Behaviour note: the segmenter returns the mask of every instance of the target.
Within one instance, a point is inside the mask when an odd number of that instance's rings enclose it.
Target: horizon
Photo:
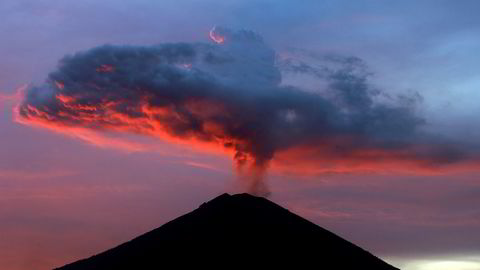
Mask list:
[[[474,207],[480,203],[480,129],[479,116],[480,57],[474,51],[480,44],[480,20],[475,12],[480,6],[476,1],[404,1],[397,3],[369,0],[358,4],[347,1],[214,1],[107,1],[6,0],[0,3],[0,13],[5,14],[0,29],[1,44],[0,83],[0,150],[0,266],[13,270],[49,269],[90,256],[138,236],[192,210],[219,194],[247,192],[262,196],[365,249],[389,263],[403,270],[480,269],[480,211]]]

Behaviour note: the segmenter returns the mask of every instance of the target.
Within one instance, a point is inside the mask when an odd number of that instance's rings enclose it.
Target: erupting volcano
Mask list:
[[[254,265],[258,268],[264,266],[268,268],[285,267],[286,263],[296,269],[304,269],[316,266],[321,269],[340,269],[399,270],[357,246],[271,202],[265,199],[245,194],[230,195],[224,194],[201,205],[198,209],[169,222],[158,228],[121,245],[94,256],[57,268],[59,270],[158,269],[168,265],[174,265],[178,268],[189,265],[193,259],[198,267],[224,266],[233,263],[247,267]]]

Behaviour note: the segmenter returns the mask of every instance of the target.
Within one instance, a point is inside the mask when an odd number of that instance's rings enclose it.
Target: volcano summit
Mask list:
[[[295,269],[313,268],[322,269],[348,269],[391,270],[396,269],[359,247],[263,198],[245,194],[230,195],[224,194],[203,204],[199,208],[164,225],[119,246],[84,260],[78,261],[60,268],[57,270],[130,269],[156,269],[167,268],[171,265],[178,267],[194,264],[200,268],[217,266],[226,267],[241,265],[248,267],[268,266],[268,268],[293,265]]]

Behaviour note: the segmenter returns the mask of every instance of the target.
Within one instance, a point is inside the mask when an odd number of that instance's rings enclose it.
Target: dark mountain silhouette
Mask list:
[[[245,194],[232,195],[224,194],[203,204],[196,210],[167,223],[158,228],[121,245],[92,257],[69,264],[58,269],[64,270],[129,269],[180,269],[187,265],[202,269],[215,267],[230,268],[241,266],[245,268],[263,268],[272,269],[278,267],[296,269],[323,269],[334,270],[338,269],[393,270],[397,268],[391,266],[357,246],[263,198]]]

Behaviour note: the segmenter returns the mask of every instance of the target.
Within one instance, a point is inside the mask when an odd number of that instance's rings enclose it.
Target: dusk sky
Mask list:
[[[403,270],[480,270],[480,121],[480,53],[480,3],[474,0],[366,1],[206,0],[137,0],[133,1],[1,0],[0,5],[0,135],[0,269],[50,269],[97,253],[133,238],[189,211],[222,193],[252,192],[264,196],[367,250]]]

